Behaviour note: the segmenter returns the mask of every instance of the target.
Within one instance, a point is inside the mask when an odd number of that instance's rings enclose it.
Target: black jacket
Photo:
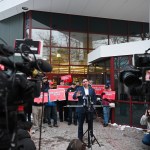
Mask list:
[[[68,88],[65,94],[66,94],[66,100],[68,105],[76,105],[78,103],[75,101],[68,101],[68,96],[69,92],[75,92],[75,88],[69,87],[71,88]]]
[[[27,130],[19,129],[17,133],[18,142],[17,143],[17,148],[18,146],[17,150],[36,150],[36,148],[34,142],[32,140],[30,135]]]

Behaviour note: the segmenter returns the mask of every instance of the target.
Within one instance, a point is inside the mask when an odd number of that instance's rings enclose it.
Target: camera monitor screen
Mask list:
[[[145,81],[150,81],[150,70],[146,70],[145,75]]]

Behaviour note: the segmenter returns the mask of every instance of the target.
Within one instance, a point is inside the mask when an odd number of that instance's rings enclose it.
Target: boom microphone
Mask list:
[[[28,75],[31,75],[34,68],[35,68],[40,71],[45,72],[51,72],[52,70],[52,66],[47,62],[43,60],[39,59],[35,61],[27,62],[17,62],[15,63],[11,61],[11,60],[6,57],[4,57],[0,56],[0,64],[1,64],[11,69],[15,69]]]
[[[37,59],[37,61],[33,61],[32,60],[31,65],[38,70],[45,72],[51,72],[52,71],[52,67],[48,62],[41,59]]]
[[[14,48],[13,47],[2,44],[0,44],[0,55],[3,56],[8,57],[13,55],[14,53]]]

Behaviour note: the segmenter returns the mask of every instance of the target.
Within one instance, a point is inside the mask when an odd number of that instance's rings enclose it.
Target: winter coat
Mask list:
[[[65,94],[66,96],[66,100],[68,105],[76,105],[78,103],[75,101],[68,101],[68,98],[69,92],[75,92],[75,88],[69,87],[71,88],[68,88]]]
[[[84,87],[82,86],[83,87],[79,87],[75,92],[73,96],[74,99],[78,98],[77,106],[78,105],[83,105],[84,101],[85,91],[84,92]],[[93,88],[89,87],[88,86],[89,93],[89,97],[90,95],[92,102],[93,100],[93,104],[96,104],[96,97],[95,90]],[[85,108],[81,107],[77,107],[76,112],[81,113],[85,113]],[[78,97],[76,95],[79,90],[81,95]]]
[[[140,124],[143,125],[147,125],[147,129],[150,130],[150,117],[149,117],[145,115],[143,115],[140,120]]]
[[[18,146],[17,150],[36,150],[36,148],[34,142],[32,140],[30,135],[27,130],[19,129],[18,128],[17,135],[18,140],[17,143],[17,148]]]

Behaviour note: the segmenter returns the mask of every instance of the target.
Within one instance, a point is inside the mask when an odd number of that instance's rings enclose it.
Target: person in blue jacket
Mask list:
[[[78,98],[78,102],[77,105],[81,105],[83,106],[85,101],[84,97],[89,96],[87,97],[91,97],[90,98],[94,105],[95,103],[96,105],[96,97],[95,90],[91,87],[89,87],[89,84],[87,79],[83,79],[82,84],[83,86],[80,87],[76,89],[76,90],[73,96],[74,99]],[[78,117],[78,137],[82,142],[83,140],[83,125],[86,115],[87,112],[85,108],[83,107],[77,107],[76,110]]]
[[[52,127],[51,119],[53,119],[53,125],[54,127],[58,127],[57,120],[57,107],[56,102],[51,102],[49,98],[48,99],[48,103],[45,104],[46,109],[46,113],[49,127]]]

